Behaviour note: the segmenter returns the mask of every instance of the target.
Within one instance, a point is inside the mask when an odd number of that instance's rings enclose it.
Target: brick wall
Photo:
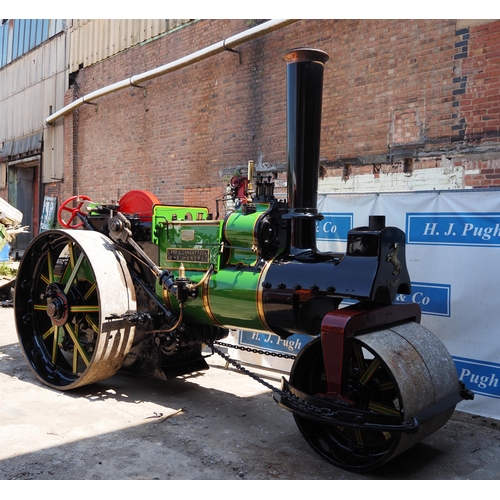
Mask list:
[[[297,46],[310,46],[325,50],[331,57],[325,68],[321,154],[323,169],[320,190],[405,190],[412,178],[416,189],[438,189],[498,186],[500,149],[499,58],[500,21],[468,27],[451,20],[305,20],[240,46],[241,65],[238,54],[226,52],[176,72],[144,83],[142,88],[130,88],[97,100],[97,106],[86,105],[65,119],[65,179],[60,191],[65,197],[77,192],[91,196],[96,201],[115,201],[129,189],[147,189],[165,203],[205,205],[215,213],[215,199],[222,196],[229,178],[239,171],[245,173],[248,159],[254,159],[258,171],[284,171],[286,167],[285,65],[281,58],[284,51]],[[249,28],[245,20],[214,20],[197,22],[144,45],[138,46],[80,71],[67,101],[174,60]]]
[[[462,50],[468,49],[467,57],[462,60],[462,68],[463,92],[458,101],[458,114],[466,125],[466,136],[468,140],[483,143],[491,139],[498,139],[500,128],[500,23],[496,22],[478,26],[473,32],[473,37],[463,42],[469,44],[464,46]],[[462,30],[464,38],[469,37],[468,30]]]

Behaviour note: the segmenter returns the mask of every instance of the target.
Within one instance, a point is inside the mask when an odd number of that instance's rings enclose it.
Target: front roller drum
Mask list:
[[[414,432],[403,432],[351,426],[333,425],[293,414],[300,431],[314,450],[331,463],[343,469],[360,472],[376,469],[442,427],[453,414],[460,385],[453,360],[440,340],[418,323],[411,322],[355,337],[349,365],[348,393],[344,395],[354,408],[390,418],[400,417],[401,422],[419,422]],[[322,399],[327,391],[321,339],[317,338],[305,346],[296,359],[290,373],[290,385],[304,393]],[[451,400],[452,404],[443,404]]]
[[[69,230],[51,230],[42,233],[33,240],[26,250],[19,267],[15,292],[15,318],[19,340],[26,360],[38,379],[50,387],[61,390],[68,390],[100,381],[110,377],[120,369],[133,341],[135,327],[123,320],[109,320],[136,310],[135,290],[125,261],[110,239],[98,232]]]

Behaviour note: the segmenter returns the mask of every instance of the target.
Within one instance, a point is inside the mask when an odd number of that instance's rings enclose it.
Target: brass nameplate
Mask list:
[[[166,261],[183,262],[192,262],[209,263],[209,249],[196,249],[168,248],[166,254]]]
[[[193,230],[187,230],[185,229],[181,231],[181,240],[184,241],[194,241],[195,239],[195,231]]]

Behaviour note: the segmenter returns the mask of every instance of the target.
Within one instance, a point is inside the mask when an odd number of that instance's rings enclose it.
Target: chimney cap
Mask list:
[[[292,49],[286,52],[283,57],[283,61],[287,63],[304,62],[311,61],[323,63],[323,64],[327,62],[329,58],[328,54],[322,50],[308,47],[297,47],[299,48]]]

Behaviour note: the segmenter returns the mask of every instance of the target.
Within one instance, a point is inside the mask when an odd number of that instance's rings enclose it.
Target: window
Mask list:
[[[0,19],[0,68],[10,63],[63,30],[64,24],[62,19]]]

